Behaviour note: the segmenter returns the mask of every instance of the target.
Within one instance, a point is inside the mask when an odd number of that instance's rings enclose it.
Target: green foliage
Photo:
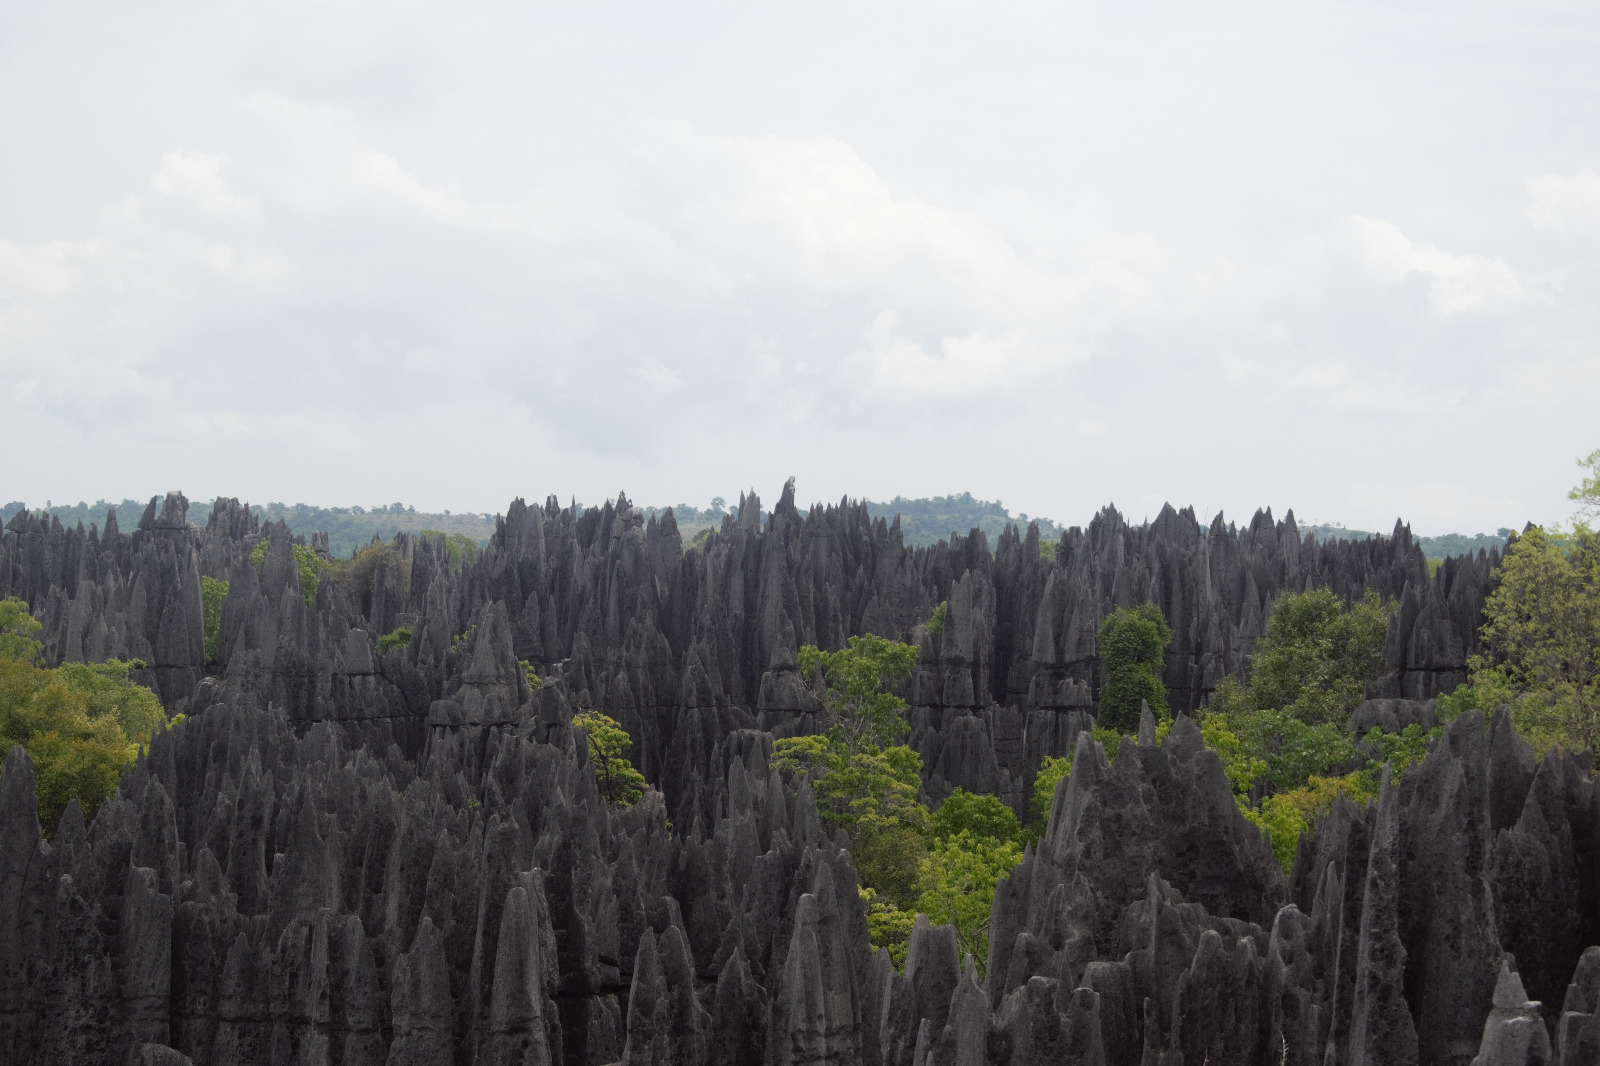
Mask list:
[[[1121,732],[1137,731],[1143,703],[1147,703],[1159,719],[1167,717],[1166,691],[1161,678],[1165,668],[1165,652],[1173,636],[1159,607],[1151,602],[1131,608],[1118,608],[1103,621],[1097,635],[1097,647],[1104,671],[1100,692],[1098,725]]]
[[[143,661],[112,659],[102,663],[63,663],[53,673],[82,698],[86,715],[92,720],[107,719],[115,722],[128,743],[134,747],[146,745],[154,732],[166,725],[167,716],[155,692],[132,681],[132,671],[145,667]]]
[[[834,737],[850,751],[861,751],[894,743],[909,727],[901,716],[906,701],[884,689],[909,679],[920,652],[916,646],[869,634],[850,637],[845,648],[827,653],[814,646],[803,646],[799,652],[799,665],[803,677],[822,684],[821,702],[830,737]]]
[[[715,531],[715,527],[711,526],[707,526],[702,529],[692,538],[687,547],[703,551],[707,550],[710,540]]]
[[[475,561],[480,550],[478,541],[463,533],[448,533],[435,529],[424,529],[417,532],[418,538],[436,538],[444,541],[450,566],[454,569],[459,570]]]
[[[919,908],[935,922],[955,922],[959,944],[981,962],[986,958],[987,926],[996,880],[1014,867],[1021,854],[1021,830],[1016,814],[993,796],[976,795],[957,788],[932,815],[919,800],[921,761],[915,750],[897,742],[906,730],[903,700],[886,690],[911,676],[919,649],[876,636],[852,637],[844,649],[829,654],[811,646],[800,650],[800,666],[806,677],[820,686],[827,728],[826,734],[779,739],[773,746],[772,765],[781,772],[811,779],[821,820],[831,828],[843,828],[850,838],[873,946],[887,948],[898,966],[903,964],[905,945]],[[929,625],[942,624],[945,607],[940,605]]]
[[[1045,757],[1035,781],[1032,800],[1032,809],[1041,820],[1048,819],[1058,783],[1070,775],[1074,760],[1075,750],[1065,755],[1057,757]],[[1090,731],[1090,739],[1102,745],[1108,761],[1116,759],[1124,735],[1110,728],[1096,727]],[[1158,743],[1164,741],[1171,731],[1173,724],[1169,717],[1157,721],[1155,738]]]
[[[940,635],[944,629],[948,605],[948,601],[941,601],[925,624],[924,628],[929,635],[936,636]]]
[[[1452,556],[1471,555],[1484,551],[1504,549],[1511,529],[1501,527],[1496,534],[1472,534],[1450,533],[1437,536],[1412,536],[1430,563],[1439,563]],[[1371,532],[1347,529],[1335,523],[1300,527],[1302,534],[1309,534],[1319,541],[1350,540],[1365,540],[1377,535]],[[1430,566],[1430,573],[1437,568]]]
[[[384,654],[393,649],[408,646],[412,639],[413,633],[412,628],[408,626],[400,626],[389,633],[380,635],[377,641],[377,649],[380,654]]]
[[[1496,572],[1496,586],[1485,601],[1482,634],[1489,653],[1469,661],[1471,694],[1458,694],[1447,703],[1455,710],[1470,704],[1488,708],[1492,701],[1510,704],[1517,727],[1541,753],[1554,747],[1591,748],[1600,740],[1600,538],[1581,524],[1570,535],[1557,535],[1534,526],[1515,539]]]
[[[1372,755],[1393,747],[1371,737],[1370,751],[1359,750],[1348,731],[1349,714],[1362,698],[1366,682],[1376,678],[1384,668],[1382,649],[1391,608],[1370,591],[1349,608],[1327,588],[1278,597],[1269,616],[1265,634],[1257,643],[1250,679],[1244,686],[1229,677],[1220,684],[1200,725],[1206,743],[1220,758],[1242,813],[1264,832],[1287,873],[1300,836],[1341,792],[1361,801],[1372,789]]]
[[[228,582],[208,577],[201,577],[202,595],[204,647],[207,662],[216,662],[220,651],[220,631],[223,607],[229,587]]]
[[[1586,472],[1580,483],[1569,492],[1568,498],[1580,505],[1574,517],[1576,523],[1583,524],[1600,518],[1600,448],[1577,461],[1577,465]]]
[[[1305,723],[1346,723],[1350,712],[1362,701],[1366,683],[1381,676],[1385,667],[1383,646],[1394,604],[1386,604],[1369,588],[1361,600],[1348,606],[1327,587],[1302,593],[1281,595],[1273,604],[1264,635],[1256,644],[1248,689],[1232,689],[1223,695],[1227,711],[1240,708],[1282,710]]]
[[[802,674],[819,687],[826,733],[781,739],[774,744],[773,765],[782,772],[811,778],[820,818],[827,826],[844,829],[851,839],[853,857],[862,886],[871,891],[878,917],[871,920],[882,930],[896,929],[905,924],[884,909],[906,909],[915,902],[930,823],[927,809],[919,802],[921,759],[910,747],[896,743],[908,728],[901,714],[906,702],[885,689],[907,679],[915,666],[918,648],[873,635],[851,637],[845,648],[829,653],[808,645],[799,650]]]
[[[34,762],[41,826],[52,836],[60,816],[71,799],[76,798],[88,820],[115,787],[122,767],[136,755],[155,730],[171,726],[155,694],[132,681],[131,673],[144,665],[136,660],[91,664],[73,663],[49,670],[36,665],[40,649],[35,635],[40,629],[20,599],[0,600],[0,752],[21,744]]]
[[[1273,710],[1242,710],[1229,713],[1212,713],[1205,716],[1213,731],[1225,730],[1237,737],[1243,757],[1253,769],[1259,762],[1260,770],[1252,780],[1263,781],[1270,792],[1283,791],[1299,787],[1313,774],[1324,774],[1360,761],[1346,723],[1329,722],[1307,723],[1286,712]],[[1223,762],[1231,777],[1241,769],[1229,766],[1226,757]]]
[[[851,839],[855,863],[863,885],[874,889],[887,902],[902,906],[914,900],[916,880],[930,821],[927,809],[919,802],[921,760],[915,751],[901,744],[885,748],[869,746],[853,751],[838,737],[815,735],[781,739],[774,743],[772,765],[781,772],[812,779],[820,820],[830,828],[843,828]]]
[[[294,544],[292,550],[304,598],[308,605],[313,603],[318,587],[321,573],[327,566],[327,562],[316,554],[308,545]],[[261,567],[270,548],[270,537],[262,535],[254,548],[250,557],[252,565]]]
[[[1350,736],[1349,715],[1362,699],[1365,684],[1381,675],[1384,665],[1382,649],[1392,608],[1370,591],[1348,607],[1327,588],[1282,596],[1274,603],[1265,634],[1258,643],[1248,684],[1229,678],[1220,683],[1200,724],[1205,744],[1219,756],[1242,814],[1265,833],[1281,866],[1289,872],[1299,839],[1342,793],[1361,804],[1374,796],[1383,763],[1391,763],[1397,776],[1426,754],[1428,743],[1439,735],[1413,726],[1395,736],[1372,730],[1358,743]]]
[[[471,624],[465,632],[454,635],[451,641],[451,652],[458,654],[469,639],[476,628],[476,624]]]
[[[25,661],[31,663],[37,660],[42,647],[36,636],[42,631],[42,623],[32,617],[25,601],[13,596],[0,601],[0,659]]]
[[[907,546],[930,546],[956,533],[965,536],[974,528],[982,530],[993,544],[1010,524],[1026,531],[1030,518],[1025,514],[1012,515],[999,500],[987,501],[977,499],[969,492],[941,497],[910,499],[898,496],[887,502],[863,501],[870,516],[892,522],[896,513],[900,516],[903,541]],[[1062,527],[1046,518],[1034,517],[1040,528],[1042,554],[1044,543],[1061,537]]]
[[[898,908],[887,900],[880,898],[874,888],[860,887],[858,891],[865,906],[870,945],[875,949],[886,948],[895,967],[903,969],[910,935],[915,923],[916,911]]]
[[[398,571],[398,585],[402,592],[410,587],[410,567],[394,541],[374,541],[355,553],[348,559],[325,564],[324,573],[330,579],[338,582],[350,598],[358,601],[370,595],[377,586],[382,575],[391,571]]]
[[[598,711],[588,710],[574,715],[572,724],[583,731],[587,739],[588,757],[595,770],[596,782],[602,797],[610,804],[620,807],[629,807],[641,798],[649,784],[624,755],[632,746],[631,737],[615,720]]]
[[[309,546],[296,544],[292,548],[304,597],[308,605],[314,602],[319,582],[319,574],[324,565],[324,561]]]
[[[1015,841],[1021,837],[1021,826],[1015,812],[995,796],[972,793],[957,787],[932,816],[930,828],[935,839],[947,840],[965,833],[981,838]]]
[[[537,673],[529,660],[519,660],[519,665],[523,670],[528,686],[531,691],[537,691],[542,687],[543,681]]]
[[[1015,836],[1000,837],[962,828],[958,833],[935,842],[922,861],[917,909],[927,914],[933,923],[950,923],[955,926],[959,951],[972,955],[981,969],[988,956],[988,929],[996,885],[1000,877],[1009,874],[1022,858],[1022,847]]]
[[[1033,790],[1032,805],[1034,812],[1041,821],[1047,820],[1050,814],[1055,793],[1060,782],[1070,776],[1073,762],[1073,753],[1062,756],[1045,757],[1036,776]]]

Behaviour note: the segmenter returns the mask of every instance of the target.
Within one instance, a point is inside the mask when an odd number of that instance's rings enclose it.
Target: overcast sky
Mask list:
[[[1258,505],[1355,527],[1474,532],[1568,517],[1575,458],[1600,446],[1600,9],[1586,3],[613,4],[141,3],[0,2],[0,423],[8,456],[0,497],[37,504],[184,490],[192,496],[498,511],[514,496],[699,503],[754,485],[769,507],[791,473],[803,500],[970,492],[1075,525],[1112,500],[1138,520],[1168,501],[1245,520]]]

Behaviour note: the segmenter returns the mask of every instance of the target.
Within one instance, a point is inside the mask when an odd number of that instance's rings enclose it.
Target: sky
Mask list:
[[[1600,7],[1592,3],[808,3],[208,3],[6,0],[0,10],[0,423],[8,449],[0,497],[37,504],[166,492],[340,506],[402,500],[424,510],[501,511],[512,497],[697,503],[756,487],[769,508],[791,474],[802,502],[967,492],[1076,525],[1110,502],[1137,521],[1171,503],[1246,521],[1258,506],[1355,528],[1474,532],[1568,518],[1577,459],[1600,446]]]

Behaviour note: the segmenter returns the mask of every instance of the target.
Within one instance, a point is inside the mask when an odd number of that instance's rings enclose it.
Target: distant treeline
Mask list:
[[[274,502],[250,507],[264,522],[284,521],[294,533],[308,535],[317,531],[328,533],[330,553],[344,558],[370,543],[373,537],[390,540],[398,531],[415,532],[426,530],[465,535],[481,546],[494,532],[495,515],[478,513],[428,513],[400,503],[365,507],[358,506],[325,508],[301,503],[290,505]],[[103,526],[108,510],[116,510],[118,526],[124,533],[135,527],[150,501],[126,499],[116,504],[101,499],[93,504],[56,505],[51,502],[44,508],[32,508],[36,512],[49,512],[70,528],[78,523]],[[204,527],[211,513],[211,501],[191,501],[188,520]],[[19,500],[0,507],[0,522],[7,521],[24,506]]]
[[[1416,536],[1426,556],[1431,562],[1453,556],[1474,554],[1480,550],[1499,549],[1503,551],[1513,531],[1508,528],[1500,528],[1495,535],[1483,534],[1470,535],[1453,533],[1436,536]],[[1300,527],[1302,532],[1311,534],[1319,541],[1346,539],[1351,540],[1365,540],[1377,534],[1369,531],[1351,530],[1339,525],[1326,523],[1318,525]]]
[[[864,501],[871,515],[891,522],[896,512],[900,515],[902,532],[906,545],[927,546],[949,538],[952,533],[968,534],[973,528],[981,529],[992,542],[1002,533],[1009,523],[1025,531],[1029,521],[1038,522],[1041,540],[1056,541],[1064,528],[1048,518],[1020,513],[1013,516],[1000,500],[987,501],[974,498],[970,491],[958,495],[913,499],[898,496],[888,502]]]
[[[494,532],[496,515],[485,513],[422,512],[401,503],[364,507],[318,507],[302,503],[271,502],[251,508],[264,522],[284,521],[295,533],[308,535],[317,530],[328,534],[331,553],[346,558],[376,537],[387,541],[399,532],[438,531],[447,534],[461,534],[483,546]],[[999,500],[987,501],[965,494],[913,499],[898,497],[886,502],[864,501],[871,515],[891,521],[898,512],[906,544],[926,547],[957,533],[979,528],[993,541],[1009,523],[1024,529],[1030,521],[1038,523],[1042,541],[1057,541],[1064,527],[1048,518],[1020,513],[1013,515]],[[136,525],[149,500],[125,499],[119,503],[104,501],[32,508],[56,516],[65,526],[103,524],[108,510],[116,510],[119,527],[126,532]],[[1511,530],[1503,527],[1495,535],[1455,533],[1417,537],[1428,560],[1504,547]],[[682,502],[671,507],[686,542],[706,527],[719,526],[724,517],[737,509],[716,497],[703,509]],[[1327,523],[1300,528],[1320,540],[1366,539],[1376,534]],[[190,521],[203,526],[210,515],[211,501],[194,501],[189,512]],[[20,500],[0,506],[0,525],[25,507]],[[641,506],[644,515],[660,517],[668,507]]]

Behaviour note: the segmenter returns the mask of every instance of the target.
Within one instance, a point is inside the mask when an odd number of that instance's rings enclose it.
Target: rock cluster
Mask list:
[[[1197,709],[1222,677],[1241,673],[1275,595],[1326,585],[1345,596],[1374,588],[1400,605],[1386,644],[1391,670],[1370,695],[1421,701],[1464,681],[1495,554],[1448,559],[1435,578],[1403,525],[1389,538],[1319,543],[1261,512],[1244,529],[1166,508],[1147,526],[1131,526],[1112,508],[1063,534],[1052,557],[1040,554],[1036,527],[1004,533],[992,547],[981,532],[915,550],[856,502],[798,511],[791,480],[772,513],[750,492],[704,548],[685,552],[671,513],[647,520],[624,498],[577,514],[549,499],[541,508],[514,501],[477,560],[453,570],[441,541],[401,536],[391,546],[370,548],[306,603],[288,529],[260,524],[238,500],[218,499],[204,530],[187,525],[182,494],[153,499],[135,531],[65,529],[20,511],[0,538],[0,595],[24,597],[43,624],[47,656],[54,661],[138,658],[169,708],[200,707],[222,688],[283,709],[299,728],[323,720],[374,726],[414,759],[437,737],[510,725],[536,705],[516,662],[526,659],[568,705],[605,710],[636,738],[635,761],[663,790],[675,817],[701,802],[713,747],[731,731],[756,728],[779,736],[807,730],[814,707],[798,674],[794,650],[803,643],[833,648],[862,631],[922,642],[921,664],[905,693],[913,706],[913,736],[936,800],[955,786],[1002,795],[1022,812],[1041,758],[1067,753],[1093,715],[1098,682],[1095,631],[1110,609],[1149,600],[1161,605],[1174,633],[1164,679],[1175,711]],[[202,634],[201,576],[229,581],[216,660],[208,664]],[[380,653],[377,638],[404,625],[413,632],[410,644]],[[940,603],[948,603],[939,633],[919,629]]]
[[[1401,603],[1387,642],[1391,672],[1359,714],[1379,725],[1431,722],[1423,700],[1463,678],[1494,556],[1449,560],[1433,579],[1405,528],[1374,542],[1317,544],[1263,513],[1242,530],[1170,510],[1139,528],[1109,510],[1041,556],[1035,529],[914,549],[855,504],[797,510],[791,485],[769,515],[751,493],[703,548],[685,552],[671,516],[647,521],[624,499],[584,512],[514,503],[478,559],[454,569],[439,542],[406,537],[364,551],[306,602],[290,533],[220,499],[205,530],[186,526],[181,495],[153,502],[136,530],[69,530],[20,514],[0,538],[0,593],[29,600],[53,661],[135,656],[183,726],[158,736],[89,826],[70,805],[51,841],[41,839],[28,757],[14,750],[0,773],[0,1062],[758,1064],[1175,1066],[1180,1063],[1595,1063],[1600,1041],[1600,861],[1600,802],[1585,754],[1535,758],[1501,715],[1459,717],[1426,760],[1362,811],[1342,801],[1304,841],[1289,878],[1234,805],[1220,764],[1185,717],[1159,745],[1151,722],[1110,761],[1089,735],[1097,681],[1094,630],[1112,607],[1154,599],[1175,630],[1166,676],[1175,709],[1193,710],[1223,676],[1241,670],[1273,596],[1326,584],[1347,595],[1372,586]],[[870,946],[849,849],[820,826],[809,788],[768,768],[772,738],[811,729],[816,708],[796,669],[799,644],[835,647],[861,631],[921,642],[920,664],[906,691],[932,800],[961,785],[1024,807],[1041,758],[1077,751],[1039,843],[996,891],[987,960],[960,959],[952,929],[917,922],[902,974]],[[600,801],[572,713],[604,709],[636,738],[635,760],[657,788],[627,811]],[[228,580],[217,657],[206,661],[200,578]],[[377,638],[404,625],[411,640],[380,651]],[[941,631],[919,626],[946,602]]]

